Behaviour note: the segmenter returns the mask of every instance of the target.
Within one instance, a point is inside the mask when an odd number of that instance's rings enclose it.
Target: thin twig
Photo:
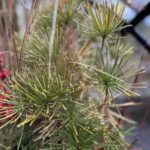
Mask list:
[[[55,35],[56,29],[57,18],[58,10],[59,0],[55,0],[54,7],[53,19],[52,24],[52,28],[50,32],[51,37],[50,35],[49,49],[49,57],[48,68],[49,78],[50,78],[51,64],[51,59],[52,53],[54,42]]]
[[[102,61],[103,66],[105,69],[105,65],[103,55],[102,53],[104,48],[105,42],[105,38],[103,36],[102,41],[102,42],[100,50],[100,57]]]

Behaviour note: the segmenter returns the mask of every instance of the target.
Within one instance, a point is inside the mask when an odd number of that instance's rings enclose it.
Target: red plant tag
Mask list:
[[[4,116],[8,119],[6,116],[11,114],[12,113],[11,106],[14,106],[10,104],[9,104],[5,101],[7,98],[11,98],[11,94],[10,93],[3,85],[4,84],[0,84],[0,117]],[[0,80],[3,81],[9,77],[9,73],[5,67],[4,69],[4,58],[2,54],[0,54]],[[2,123],[1,121],[0,123]]]
[[[6,68],[3,68],[1,72],[0,73],[0,79],[2,80],[6,79],[9,75],[9,74]]]

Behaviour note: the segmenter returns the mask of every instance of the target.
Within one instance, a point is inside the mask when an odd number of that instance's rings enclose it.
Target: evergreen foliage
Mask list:
[[[6,98],[5,103],[9,104],[10,114],[0,115],[1,125],[1,137],[0,144],[5,148],[14,149],[43,150],[97,150],[99,147],[107,150],[127,150],[128,144],[124,141],[122,132],[118,127],[117,120],[119,118],[131,123],[135,122],[122,116],[119,111],[121,105],[117,105],[115,101],[117,95],[137,96],[138,94],[130,90],[133,84],[127,82],[136,74],[144,70],[130,71],[132,65],[128,65],[132,52],[131,48],[123,45],[122,39],[117,32],[122,28],[122,17],[124,9],[120,8],[119,3],[116,5],[109,5],[105,0],[102,4],[96,1],[91,5],[86,1],[71,0],[57,6],[56,0],[49,5],[44,2],[35,16],[29,33],[25,40],[22,51],[21,66],[11,77],[5,85],[9,92],[5,94]],[[92,90],[96,90],[96,93],[100,95],[97,100],[90,94]],[[91,45],[97,45],[95,52]],[[99,53],[95,59],[94,52]],[[2,111],[6,111],[7,106],[5,106]],[[142,85],[138,84],[133,87],[138,87]],[[86,44],[90,45],[88,48],[86,48]],[[51,50],[50,42],[53,45]],[[54,37],[54,42],[52,39],[52,34]],[[133,102],[127,105],[133,105]],[[111,109],[115,108],[117,112]],[[93,63],[93,58],[96,61]],[[8,139],[8,136],[13,137]],[[60,0],[59,4],[63,2]],[[89,43],[86,42],[90,39]],[[55,13],[57,14],[55,19]]]

